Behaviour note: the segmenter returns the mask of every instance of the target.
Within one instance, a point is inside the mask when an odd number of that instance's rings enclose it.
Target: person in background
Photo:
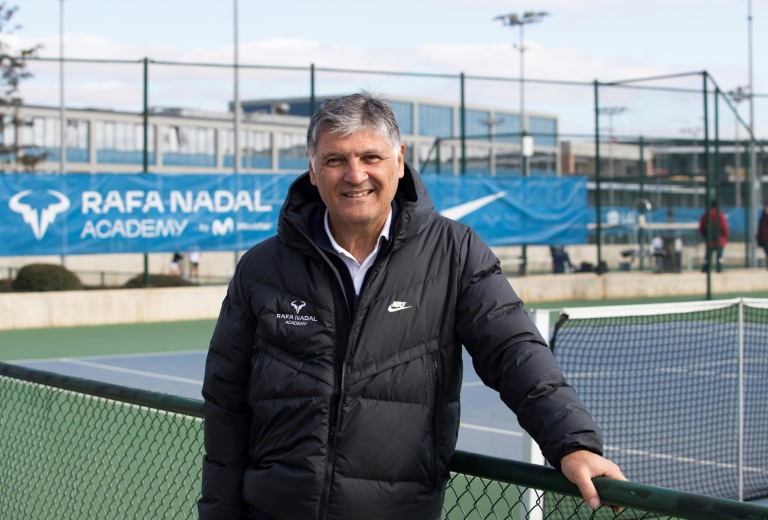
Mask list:
[[[174,252],[171,260],[169,264],[169,274],[174,276],[178,276],[181,274],[180,267],[183,260],[183,255],[179,252]]]
[[[724,213],[718,208],[716,200],[712,200],[710,206],[709,210],[704,212],[701,217],[699,223],[699,232],[705,243],[708,239],[708,233],[710,241],[709,245],[716,254],[716,269],[718,273],[722,271],[722,263],[723,251],[729,235],[729,228]],[[707,255],[702,265],[702,272],[706,272],[708,268],[709,255]]]
[[[565,379],[553,355],[502,272],[498,258],[471,228],[439,215],[418,172],[403,161],[405,150],[394,115],[386,101],[365,92],[326,101],[312,117],[307,134],[308,170],[292,183],[280,213],[277,236],[264,240],[246,252],[237,265],[210,342],[203,385],[206,453],[202,462],[202,493],[197,505],[201,519],[317,520],[439,520],[459,429],[463,344],[483,382],[496,391],[539,445],[548,461],[578,486],[591,508],[601,504],[591,478],[601,476],[625,479],[617,466],[602,457],[601,431]]]
[[[768,267],[768,204],[763,206],[763,210],[758,224],[757,236],[756,237],[757,243],[764,251],[766,258],[766,264]]]
[[[573,265],[568,254],[562,245],[557,246],[551,246],[552,264],[552,272],[556,274],[571,272],[573,269]]]
[[[189,280],[192,282],[199,282],[199,274],[200,252],[198,249],[193,249],[188,253],[189,269]]]
[[[664,248],[664,242],[663,238],[659,235],[654,235],[651,241],[651,250],[650,252],[654,260],[654,273],[660,273],[663,271],[664,263],[664,257],[666,256],[666,252]]]

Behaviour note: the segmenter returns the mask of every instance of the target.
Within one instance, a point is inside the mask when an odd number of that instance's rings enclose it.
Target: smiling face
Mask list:
[[[357,235],[379,234],[384,225],[397,189],[399,179],[404,175],[404,145],[394,149],[384,138],[369,130],[361,130],[345,136],[333,132],[320,134],[314,156],[309,157],[310,182],[317,187],[321,197],[328,209],[331,230],[338,242],[337,234],[351,238]]]

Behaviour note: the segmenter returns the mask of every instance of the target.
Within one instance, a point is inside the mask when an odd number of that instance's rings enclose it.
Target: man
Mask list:
[[[562,245],[557,246],[551,246],[550,248],[552,259],[552,272],[555,274],[563,274],[571,271],[573,265],[567,252]]]
[[[712,200],[709,211],[705,211],[702,215],[699,222],[699,232],[705,243],[709,243],[706,253],[705,259],[702,265],[702,272],[708,271],[708,264],[710,257],[710,251],[716,251],[716,271],[721,273],[723,251],[729,235],[729,228],[724,213],[718,208],[716,200]]]
[[[459,427],[459,397],[462,369],[461,347],[464,343],[483,382],[496,390],[541,447],[546,458],[576,484],[594,508],[600,503],[590,478],[601,475],[623,478],[618,468],[600,456],[601,444],[597,426],[565,381],[550,352],[500,270],[498,259],[470,228],[438,215],[418,174],[404,163],[404,148],[393,113],[382,99],[364,93],[326,101],[310,122],[307,141],[308,171],[293,183],[280,213],[277,236],[258,244],[242,257],[229,287],[211,342],[204,381],[206,453],[199,510],[201,518],[309,519],[432,520],[439,518]]]
[[[766,265],[768,265],[768,203],[763,208],[758,224],[758,228],[756,236],[757,245],[763,249],[766,257]]]

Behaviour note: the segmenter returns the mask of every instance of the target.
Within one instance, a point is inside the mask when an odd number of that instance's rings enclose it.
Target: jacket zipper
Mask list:
[[[431,357],[432,370],[433,374],[433,379],[432,428],[432,476],[436,490],[439,484],[438,481],[438,426],[439,422],[438,418],[439,402],[439,367],[437,357],[437,351]]]
[[[341,414],[340,410],[344,395],[346,364],[345,360],[351,338],[351,322],[348,311],[344,316],[340,338],[346,338],[346,347],[342,353],[341,342],[337,347],[341,354],[338,358],[339,362],[337,369],[336,385],[331,407],[329,421],[329,446],[325,466],[325,475],[318,516],[322,520],[326,518],[330,494],[332,477],[335,467],[335,456],[337,440],[337,430],[340,423]],[[347,302],[344,294],[339,295],[340,289],[335,284],[333,290],[335,299]]]
[[[341,362],[336,380],[337,384],[336,393],[330,414],[329,451],[325,467],[325,477],[319,510],[318,519],[325,520],[330,499],[330,490],[332,478],[335,468],[335,457],[338,428],[341,422],[341,406],[343,402],[345,392],[347,359],[353,339],[352,330],[357,314],[357,309],[354,309],[351,319],[347,318],[344,322],[345,328],[341,337],[347,337],[344,351],[340,357]],[[381,261],[366,273],[360,294],[362,295],[369,283],[369,279],[377,273],[383,263],[391,256],[391,249]],[[338,299],[339,293],[344,289],[334,284],[334,294]],[[340,294],[341,299],[346,302],[346,295]],[[348,312],[345,316],[349,316]]]

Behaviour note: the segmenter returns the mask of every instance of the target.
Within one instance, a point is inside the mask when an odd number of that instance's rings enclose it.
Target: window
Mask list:
[[[538,117],[529,117],[529,133],[533,135],[535,145],[551,147],[555,147],[557,142],[557,119]]]
[[[453,108],[447,107],[428,105],[419,105],[419,135],[424,136],[449,137],[453,137]]]
[[[408,135],[413,135],[413,104],[411,103],[395,101],[388,101],[389,104],[394,114],[402,135],[403,134]]]

